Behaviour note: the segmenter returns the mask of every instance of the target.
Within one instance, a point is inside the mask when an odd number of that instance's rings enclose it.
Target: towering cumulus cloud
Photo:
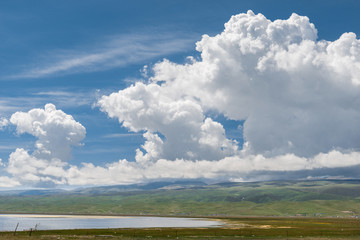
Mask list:
[[[84,127],[79,123],[74,120],[72,116],[66,114],[62,111],[57,109],[53,104],[47,104],[44,109],[34,109],[27,112],[16,112],[11,117],[10,122],[15,125],[19,134],[28,133],[38,138],[35,145],[35,149],[30,155],[26,149],[19,148],[10,155],[7,170],[12,175],[18,180],[25,183],[29,182],[35,184],[42,184],[55,183],[57,184],[66,183],[66,172],[63,167],[67,165],[66,161],[71,155],[71,147],[80,145],[80,141],[85,137],[86,132]]]
[[[226,23],[224,32],[212,37],[206,35],[195,45],[201,56],[200,60],[189,56],[190,61],[185,64],[178,64],[165,60],[156,64],[153,68],[153,76],[149,78],[147,83],[137,83],[125,89],[101,98],[98,103],[102,111],[115,118],[125,127],[134,132],[143,131],[146,140],[142,148],[137,150],[136,160],[138,164],[150,161],[152,167],[162,165],[170,172],[173,166],[184,175],[182,167],[200,177],[206,177],[205,171],[211,176],[230,175],[237,176],[254,171],[294,171],[351,166],[360,164],[357,150],[360,146],[360,129],[357,125],[360,121],[360,42],[354,33],[345,33],[336,41],[317,40],[317,30],[307,17],[292,14],[287,20],[269,21],[265,16],[248,11],[247,13],[234,16]],[[238,146],[237,142],[227,138],[223,126],[209,117],[209,111],[221,113],[228,119],[245,121],[243,129],[244,146]]]
[[[360,79],[360,42],[353,33],[345,33],[335,42],[316,41],[317,32],[313,24],[309,23],[309,19],[294,14],[287,20],[268,21],[262,14],[255,15],[250,10],[248,13],[234,16],[226,23],[224,32],[214,37],[204,36],[197,44],[197,50],[201,52],[201,60],[188,65],[177,65],[168,61],[163,61],[154,67],[155,74],[151,81],[166,82],[160,86],[166,91],[171,91],[175,99],[190,96],[199,100],[203,109],[215,109],[229,118],[239,120],[245,120],[244,137],[252,153],[270,156],[287,153],[293,153],[301,156],[310,157],[322,152],[327,152],[334,149],[355,149],[359,147],[360,139],[360,128],[356,127],[360,119],[359,89]]]

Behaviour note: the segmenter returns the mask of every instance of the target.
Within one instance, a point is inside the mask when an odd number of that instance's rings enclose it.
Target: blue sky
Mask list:
[[[15,112],[26,112],[36,108],[43,109],[46,103],[52,103],[58,109],[71,116],[86,128],[86,136],[80,141],[85,145],[72,147],[72,158],[62,160],[73,166],[81,167],[83,162],[102,167],[122,159],[134,163],[136,151],[147,140],[142,136],[147,131],[156,134],[165,142],[168,138],[161,131],[161,126],[150,130],[150,126],[141,125],[138,131],[133,131],[119,124],[119,119],[127,119],[116,112],[113,118],[109,118],[110,110],[104,110],[107,106],[99,104],[98,99],[120,90],[128,89],[137,82],[147,83],[148,77],[154,76],[153,66],[166,59],[175,64],[190,64],[186,56],[193,56],[197,61],[201,61],[201,52],[195,50],[195,45],[205,33],[211,37],[224,31],[224,24],[229,21],[231,16],[252,10],[255,14],[262,13],[270,22],[279,19],[287,19],[294,13],[308,17],[317,30],[317,40],[337,41],[343,33],[352,32],[359,36],[360,32],[359,18],[360,2],[347,0],[341,1],[328,0],[298,1],[275,0],[225,1],[198,0],[194,1],[157,1],[153,0],[117,1],[96,1],[92,0],[66,1],[21,1],[16,0],[0,2],[0,50],[2,57],[0,68],[0,118],[9,120]],[[317,149],[286,151],[280,146],[264,146],[251,131],[249,126],[248,138],[244,138],[243,133],[247,126],[246,121],[260,115],[242,115],[229,109],[218,108],[210,104],[204,104],[203,116],[221,124],[229,141],[237,140],[238,151],[242,151],[244,142],[254,142],[252,154],[261,154],[268,158],[289,153],[301,157],[312,157],[319,153],[326,153],[339,148],[343,154],[352,151],[356,152],[359,146],[335,141],[324,144]],[[26,133],[22,134],[16,133],[17,124],[7,124],[0,133],[0,158],[4,167],[0,170],[1,175],[11,178],[13,174],[8,170],[9,156],[18,148],[24,148],[30,154],[36,150],[35,143],[38,138],[33,134]],[[240,174],[236,177],[231,175],[231,179],[259,179],[248,174]],[[38,184],[21,180],[17,186],[36,186]],[[137,177],[134,181],[118,181],[121,183],[146,181]],[[144,66],[149,70],[149,75],[144,74]],[[174,159],[179,159],[183,156],[169,156]],[[292,140],[283,140],[292,145]],[[340,170],[335,175],[343,176]],[[356,134],[350,139],[358,139]],[[91,181],[85,184],[98,184]],[[132,118],[130,125],[135,126]],[[209,160],[202,158],[193,160]],[[330,128],[323,130],[328,133]],[[236,106],[236,101],[230,104]],[[228,153],[227,157],[235,155]]]

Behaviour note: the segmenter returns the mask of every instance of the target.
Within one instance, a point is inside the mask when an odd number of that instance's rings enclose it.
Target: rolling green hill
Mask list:
[[[246,183],[225,183],[208,185],[197,182],[191,184],[181,183],[165,183],[148,186],[125,188],[121,186],[102,187],[65,192],[64,191],[39,193],[28,193],[4,194],[0,195],[0,212],[7,213],[47,213],[70,214],[118,214],[141,215],[165,215],[188,216],[306,216],[327,217],[331,216],[356,217],[360,214],[360,180],[344,180],[330,181],[281,181]]]

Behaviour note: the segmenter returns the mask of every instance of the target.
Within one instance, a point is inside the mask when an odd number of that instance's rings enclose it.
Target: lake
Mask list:
[[[152,217],[130,216],[91,216],[69,215],[47,215],[25,214],[0,214],[0,231],[14,231],[19,222],[18,231],[28,230],[35,227],[39,230],[71,229],[82,229],[105,228],[141,228],[164,227],[214,227],[222,225],[223,223],[219,221],[202,218],[187,218],[165,217]]]

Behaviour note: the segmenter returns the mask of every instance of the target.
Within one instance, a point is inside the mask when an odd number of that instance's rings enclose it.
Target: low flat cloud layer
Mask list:
[[[263,179],[278,179],[282,175],[297,178],[329,176],[344,177],[360,177],[341,170],[360,165],[360,82],[360,42],[354,33],[345,33],[334,42],[317,39],[317,30],[307,17],[292,14],[287,20],[270,21],[265,16],[250,11],[232,17],[226,24],[223,32],[215,36],[204,35],[196,45],[200,58],[189,57],[186,64],[177,64],[165,59],[151,67],[152,74],[145,82],[138,82],[122,90],[101,97],[97,104],[101,110],[131,132],[143,133],[145,143],[136,150],[135,162],[124,159],[100,167],[88,162],[79,167],[65,163],[73,145],[77,145],[85,136],[85,127],[50,104],[43,110],[31,110],[42,113],[55,111],[68,121],[59,128],[52,128],[52,122],[45,118],[39,118],[35,121],[25,120],[30,113],[15,113],[9,121],[16,125],[19,133],[26,132],[37,137],[36,150],[30,155],[24,149],[18,149],[10,155],[8,171],[17,182],[34,181],[48,181],[58,184],[84,185],[89,184],[113,184],[130,183],[161,179],[199,178],[241,181]],[[210,117],[209,112],[216,112],[231,120],[244,121],[243,130],[244,145],[240,147],[238,142],[227,137],[223,125]],[[25,180],[18,164],[13,164],[19,161],[35,162],[34,171]],[[51,146],[61,146],[61,157]],[[35,179],[41,174],[40,180]]]

